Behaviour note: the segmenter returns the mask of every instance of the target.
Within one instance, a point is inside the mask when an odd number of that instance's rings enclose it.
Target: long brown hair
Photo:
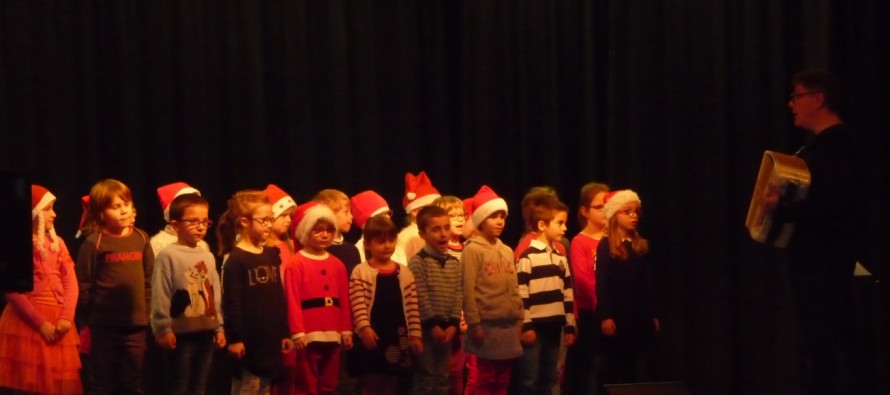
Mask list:
[[[602,183],[590,182],[583,186],[580,191],[579,208],[577,216],[580,228],[583,230],[588,225],[588,220],[584,213],[585,212],[589,212],[591,203],[596,195],[600,193],[606,193],[610,191],[608,185]]]
[[[110,206],[113,201],[116,197],[120,197],[124,202],[132,202],[132,192],[125,184],[120,181],[113,179],[103,179],[92,186],[89,196],[89,200],[84,228],[86,234],[91,234],[99,232],[104,227],[102,216],[105,209]],[[135,215],[135,206],[133,209]]]
[[[219,255],[222,256],[229,253],[234,248],[236,235],[243,230],[239,224],[239,218],[251,216],[253,212],[257,207],[265,204],[269,204],[268,198],[263,191],[255,190],[243,190],[235,193],[227,202],[228,209],[223,213],[218,223],[216,231],[217,234]]]
[[[629,253],[625,248],[620,234],[618,228],[617,220],[618,214],[614,214],[608,221],[606,232],[608,238],[610,254],[612,257],[621,261],[629,259]],[[649,251],[648,240],[642,237],[637,230],[629,230],[626,235],[631,241],[632,248],[636,255],[642,255]]]

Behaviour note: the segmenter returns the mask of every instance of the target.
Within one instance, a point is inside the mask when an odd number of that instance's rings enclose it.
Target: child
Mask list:
[[[73,325],[78,289],[73,262],[64,243],[56,234],[54,227],[56,215],[54,208],[55,196],[42,186],[31,185],[33,265],[33,290],[26,293],[5,292],[6,306],[0,319],[0,387],[30,393],[53,394],[79,394],[83,392],[79,371],[81,365],[77,349],[78,337]]]
[[[471,219],[479,234],[470,238],[462,254],[463,273],[462,278],[464,315],[468,326],[464,347],[465,352],[475,355],[478,374],[477,394],[505,394],[508,388],[513,360],[523,354],[519,339],[523,316],[522,301],[517,291],[518,287],[512,250],[500,241],[498,236],[502,233],[508,211],[506,202],[487,186],[482,186],[472,200],[473,207]]]
[[[271,386],[271,381],[283,371],[281,354],[291,351],[293,344],[288,337],[286,301],[281,281],[281,263],[278,249],[265,247],[275,218],[267,197],[263,192],[256,190],[246,190],[235,193],[228,201],[228,209],[220,218],[217,233],[221,256],[229,255],[223,266],[223,298],[222,305],[228,343],[228,354],[238,362],[232,382],[232,393],[251,394],[269,393]]]
[[[403,199],[403,206],[407,214],[408,225],[399,232],[397,240],[397,244],[405,253],[405,257],[409,259],[422,249],[424,245],[424,240],[418,234],[418,227],[416,221],[416,216],[420,209],[428,205],[441,196],[438,191],[433,186],[425,172],[422,171],[416,176],[410,173],[405,173],[405,195]]]
[[[570,347],[574,342],[575,328],[571,274],[566,256],[560,253],[555,247],[565,235],[568,208],[554,196],[549,194],[539,194],[531,199],[527,226],[535,231],[536,237],[522,255],[516,266],[520,293],[524,306],[524,320],[521,341],[525,352],[518,362],[513,381],[518,394],[552,393],[552,388],[558,383],[558,365],[562,338],[566,347]]]
[[[596,297],[595,259],[597,246],[604,233],[606,222],[603,210],[604,206],[603,197],[609,190],[607,185],[599,183],[588,183],[582,187],[580,194],[578,220],[582,230],[572,239],[570,262],[572,271],[574,288],[574,304],[576,311],[579,336],[574,344],[568,351],[566,366],[565,394],[596,394],[596,386],[597,368],[600,363],[599,348],[600,321],[595,318]]]
[[[524,223],[525,233],[518,243],[514,253],[516,263],[528,247],[531,242],[538,236],[535,228],[529,224],[529,217],[534,201],[540,199],[541,195],[550,195],[558,199],[556,191],[552,187],[546,186],[537,186],[530,189],[523,198],[522,203],[522,216]],[[569,241],[564,238],[555,246],[562,255],[568,255],[568,247]]]
[[[92,394],[141,393],[141,373],[146,344],[154,257],[147,233],[134,227],[135,213],[130,189],[118,180],[106,179],[96,183],[90,190],[87,223],[88,234],[79,250],[76,266],[80,292],[78,313],[89,327],[91,343],[89,356],[90,374],[90,389]]]
[[[274,247],[278,249],[282,264],[287,264],[293,256],[296,249],[293,241],[290,237],[290,228],[293,214],[297,206],[293,198],[274,184],[269,184],[263,192],[267,197],[272,205],[273,215],[275,219],[272,225],[269,238],[266,242],[266,247]]]
[[[313,200],[324,205],[333,211],[337,219],[337,231],[333,238],[331,246],[326,250],[332,255],[340,260],[345,266],[347,277],[351,274],[353,269],[361,262],[361,256],[358,249],[354,244],[345,242],[345,235],[350,231],[353,221],[353,217],[349,197],[341,191],[333,189],[324,189],[316,194]],[[339,379],[336,393],[343,394],[354,394],[359,383],[347,372],[348,356],[346,350],[341,350]]]
[[[176,232],[174,227],[170,225],[169,208],[172,201],[177,197],[184,194],[195,194],[200,195],[200,192],[196,189],[183,182],[176,182],[159,187],[157,190],[158,197],[162,207],[166,226],[156,234],[150,238],[150,241],[154,255],[157,257],[161,250],[165,247],[176,242],[177,238]],[[209,252],[211,247],[202,239],[199,242],[199,247]]]
[[[423,351],[417,295],[414,278],[410,269],[394,262],[391,258],[394,251],[397,233],[395,226],[387,216],[373,216],[363,228],[363,238],[370,255],[368,261],[358,265],[352,273],[349,292],[354,328],[361,340],[350,355],[350,362],[357,368],[353,370],[362,375],[363,394],[397,394],[400,376],[408,375],[413,369],[413,359],[410,353],[419,354]]]
[[[285,267],[285,292],[287,296],[288,318],[291,338],[302,355],[298,362],[303,364],[308,392],[314,394],[332,394],[338,384],[340,345],[347,349],[352,348],[352,338],[349,296],[344,265],[337,258],[326,252],[336,232],[336,217],[330,209],[316,202],[309,202],[298,207],[295,214],[295,238],[303,247]]]
[[[651,268],[648,254],[648,242],[636,231],[641,212],[641,200],[635,192],[630,189],[607,193],[604,198],[604,213],[607,220],[607,230],[597,247],[596,271],[597,314],[601,322],[601,330],[604,337],[604,379],[600,384],[645,381],[651,381],[649,353],[654,346],[655,337],[661,328],[655,312],[652,288]]]
[[[448,253],[448,244],[452,238],[451,219],[445,209],[436,205],[432,205],[423,208],[418,212],[417,219],[419,234],[425,241],[425,247],[411,259],[408,266],[415,277],[423,335],[423,348],[425,352],[420,356],[415,368],[413,394],[437,394],[444,395],[449,392],[449,377],[453,343],[460,333],[460,320],[462,303],[461,278],[462,270],[458,259]]]
[[[368,190],[360,193],[350,199],[355,223],[361,230],[370,218],[377,215],[384,215],[391,218],[392,212],[385,200],[376,192]],[[396,245],[392,258],[396,262],[402,265],[407,265],[407,260],[404,251],[400,246]],[[356,244],[360,254],[361,261],[366,261],[366,255],[364,239],[360,238]]]
[[[214,256],[199,246],[212,223],[208,217],[209,203],[198,194],[191,193],[178,195],[169,205],[169,225],[177,235],[177,241],[164,248],[156,258],[152,280],[151,324],[156,343],[165,351],[169,394],[203,394],[211,363],[214,345],[219,348],[225,347],[221,301],[222,294]]]
[[[462,200],[454,196],[446,195],[435,200],[432,204],[446,210],[450,220],[450,235],[448,239],[447,248],[448,254],[453,256],[459,260],[463,249],[464,230],[467,220],[467,215]]]
[[[344,193],[338,190],[332,189],[325,189],[317,193],[313,200],[326,206],[333,211],[337,219],[337,232],[333,239],[332,243],[327,251],[339,259],[345,265],[347,276],[352,272],[353,268],[359,264],[362,260],[358,248],[352,244],[344,243],[345,240],[344,235],[350,231],[353,220],[353,216],[349,197]]]

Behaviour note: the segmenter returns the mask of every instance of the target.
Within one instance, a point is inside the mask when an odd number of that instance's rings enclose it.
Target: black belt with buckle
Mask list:
[[[326,307],[334,306],[335,308],[340,306],[339,298],[329,297],[324,297],[322,298],[318,298],[308,299],[301,302],[301,306],[304,310],[313,308]]]

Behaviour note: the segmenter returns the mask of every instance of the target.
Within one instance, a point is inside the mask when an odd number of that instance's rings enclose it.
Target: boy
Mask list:
[[[566,347],[573,345],[575,334],[575,318],[573,312],[573,297],[570,270],[566,256],[556,247],[565,234],[568,208],[551,194],[539,194],[530,203],[527,226],[535,231],[536,236],[521,256],[516,266],[520,293],[524,307],[523,332],[521,338],[524,352],[518,363],[513,381],[517,394],[549,393],[558,381],[558,365],[563,332]]]
[[[352,349],[352,318],[350,309],[347,279],[343,263],[326,251],[335,235],[337,219],[331,210],[318,202],[310,202],[297,207],[294,219],[296,226],[294,230],[295,238],[303,247],[285,267],[283,275],[288,308],[288,319],[292,338],[296,349],[302,353],[298,362],[303,364],[309,394],[331,394],[337,387],[339,371],[340,344],[345,349]]]
[[[514,359],[522,355],[519,334],[523,318],[522,301],[519,295],[512,250],[498,239],[504,227],[508,209],[505,201],[499,197],[487,186],[483,186],[471,200],[472,208],[471,220],[479,234],[469,239],[461,257],[464,317],[468,326],[464,347],[465,352],[477,356],[478,383],[474,393],[479,394],[504,393],[509,385],[511,368]]]
[[[345,265],[347,276],[351,273],[354,268],[361,262],[361,257],[358,249],[354,244],[345,243],[344,235],[350,231],[353,221],[353,216],[349,198],[346,194],[338,190],[332,189],[325,189],[318,192],[312,200],[321,204],[329,208],[335,214],[337,221],[336,227],[337,231],[333,238],[331,246],[326,250],[331,254],[338,258]]]
[[[208,218],[209,203],[196,193],[178,195],[169,205],[169,225],[177,234],[177,241],[164,248],[156,258],[152,280],[151,325],[157,344],[166,351],[168,390],[170,394],[203,393],[212,359],[214,345],[219,348],[225,347],[226,342],[222,325],[221,288],[213,254],[199,246],[212,223]]]
[[[419,210],[431,204],[435,200],[442,196],[432,184],[425,172],[422,171],[416,176],[410,173],[405,173],[405,194],[403,198],[403,206],[408,216],[408,225],[399,232],[397,239],[397,246],[405,252],[406,259],[410,259],[423,248],[424,244],[423,238],[418,236],[418,226],[416,220]]]
[[[461,276],[462,272],[459,260],[448,253],[448,245],[451,234],[451,222],[448,212],[440,207],[432,205],[421,208],[417,215],[417,224],[420,236],[425,242],[424,248],[410,259],[408,267],[414,275],[418,298],[422,329],[423,351],[415,367],[413,394],[447,394],[449,390],[449,379],[452,344],[459,331],[462,302],[461,295]]]
[[[177,238],[175,227],[170,224],[170,217],[169,213],[172,202],[176,197],[186,194],[195,194],[200,195],[200,191],[182,182],[176,182],[159,187],[157,190],[158,197],[163,211],[166,226],[156,234],[151,237],[150,241],[154,255],[158,256],[161,250],[165,247],[176,242]],[[202,238],[197,244],[206,251],[210,251],[209,245]]]

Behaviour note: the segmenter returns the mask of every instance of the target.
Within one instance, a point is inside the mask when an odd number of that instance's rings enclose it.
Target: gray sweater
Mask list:
[[[190,333],[205,331],[221,331],[223,322],[221,307],[221,293],[220,278],[216,270],[214,256],[199,246],[194,248],[175,243],[164,248],[156,258],[152,280],[151,319],[152,330],[155,335],[163,334],[172,330],[175,334]]]

